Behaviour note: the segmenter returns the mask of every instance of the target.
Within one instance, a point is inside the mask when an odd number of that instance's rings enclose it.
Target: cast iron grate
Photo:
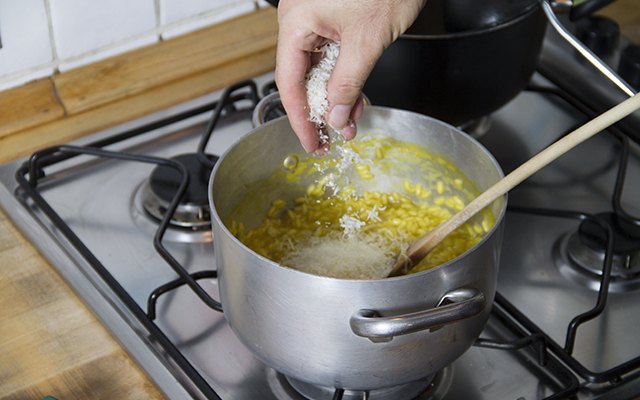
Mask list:
[[[69,146],[55,146],[35,153],[16,173],[16,179],[23,190],[79,252],[146,328],[167,353],[205,395],[211,398],[219,398],[190,362],[186,359],[155,323],[157,301],[162,295],[187,284],[209,308],[222,312],[222,305],[210,296],[196,281],[203,279],[213,279],[217,277],[216,271],[208,270],[190,273],[176,261],[163,245],[162,240],[170,219],[188,184],[189,178],[183,166],[173,160],[134,154],[110,151],[103,148],[108,146],[191,117],[213,111],[205,132],[201,138],[197,150],[204,162],[210,162],[204,151],[218,121],[222,116],[236,112],[236,102],[250,100],[255,105],[259,99],[254,81],[244,81],[225,89],[220,100],[141,127],[121,132],[83,147]],[[154,237],[154,247],[179,277],[158,287],[149,294],[146,313],[74,233],[39,193],[38,181],[45,176],[45,168],[80,155],[85,155],[116,160],[164,165],[179,172],[183,179]],[[527,350],[537,361],[538,366],[555,382],[558,391],[547,399],[565,398],[578,392],[579,383],[573,371],[589,382],[614,382],[622,379],[624,375],[640,368],[640,357],[605,371],[598,372],[590,371],[571,355],[577,332],[581,324],[600,315],[606,306],[608,285],[611,271],[611,249],[613,245],[608,224],[599,217],[577,212],[516,208],[510,207],[509,212],[536,214],[558,218],[572,218],[580,220],[591,220],[603,228],[608,234],[606,259],[604,263],[597,303],[592,309],[575,317],[568,327],[565,345],[561,347],[502,296],[497,292],[492,314],[514,334],[517,339],[509,341],[478,339],[475,346],[512,351]],[[613,127],[610,132],[620,143],[620,154],[617,180],[612,198],[614,212],[631,219],[640,225],[637,218],[632,217],[622,209],[620,199],[623,190],[629,147],[627,135]],[[550,94],[560,97],[588,116],[596,113],[567,94],[554,88],[530,88],[544,95]],[[337,400],[342,398],[345,389],[337,388],[333,397]],[[274,84],[263,88],[263,93],[273,90]]]
[[[156,303],[159,296],[182,285],[188,285],[206,305],[215,310],[222,311],[220,303],[214,299],[196,282],[201,279],[217,277],[216,271],[201,271],[189,274],[163,245],[162,240],[169,225],[170,220],[189,184],[189,176],[184,166],[174,160],[135,154],[105,150],[105,147],[204,113],[214,111],[198,146],[198,153],[204,162],[211,163],[204,151],[214,129],[221,116],[236,112],[236,102],[250,100],[255,108],[258,100],[257,88],[255,82],[250,80],[240,82],[226,89],[219,100],[178,114],[141,127],[121,132],[83,147],[65,145],[50,147],[35,153],[16,172],[16,179],[20,187],[25,193],[90,265],[147,330],[153,338],[207,398],[220,398],[200,374],[154,322],[156,314]],[[80,155],[85,155],[108,159],[151,164],[168,167],[178,172],[182,178],[165,215],[161,221],[153,239],[155,249],[172,269],[178,274],[179,278],[158,287],[148,297],[148,308],[146,312],[137,304],[131,296],[77,236],[38,191],[38,181],[45,177],[45,168]]]
[[[498,292],[495,303],[505,310],[513,321],[525,329],[532,338],[541,338],[547,350],[556,356],[565,364],[586,381],[592,383],[606,383],[615,385],[624,381],[624,376],[640,370],[640,355],[634,358],[606,370],[594,371],[588,368],[573,356],[574,347],[579,328],[585,323],[601,315],[607,305],[607,301],[611,279],[612,265],[615,243],[615,239],[611,222],[600,215],[592,215],[582,212],[551,209],[541,209],[518,207],[508,207],[508,212],[523,213],[544,217],[570,219],[581,221],[589,221],[594,225],[600,228],[606,238],[604,258],[595,305],[590,309],[574,317],[569,323],[566,331],[565,342],[563,346],[559,344],[521,312]],[[613,214],[636,226],[640,226],[640,219],[628,213],[622,206],[621,199],[625,183],[630,150],[629,137],[628,133],[621,126],[613,126],[606,132],[619,143],[618,152],[618,166],[615,184],[611,194],[611,205]],[[558,87],[547,87],[533,86],[528,88],[529,91],[557,97],[587,117],[592,118],[598,115],[599,111],[593,109],[567,92],[559,89],[561,84],[540,73]]]

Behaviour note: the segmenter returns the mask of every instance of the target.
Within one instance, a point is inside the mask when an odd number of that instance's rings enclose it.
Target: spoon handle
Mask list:
[[[640,93],[627,99],[583,125],[552,144],[511,172],[473,200],[466,206],[452,217],[414,241],[408,248],[405,255],[397,259],[389,276],[397,276],[407,272],[409,267],[419,262],[436,246],[447,236],[470,218],[533,174],[579,144],[640,108]]]

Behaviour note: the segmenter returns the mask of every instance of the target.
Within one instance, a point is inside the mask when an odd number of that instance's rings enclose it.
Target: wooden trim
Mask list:
[[[276,12],[270,7],[186,35],[117,56],[46,79],[0,93],[0,163],[25,156],[44,147],[71,141],[88,134],[119,124],[220,89],[238,81],[274,70],[277,32]]]
[[[53,77],[54,83],[64,107],[71,115],[133,95],[201,71],[207,70],[221,65],[273,47],[277,36],[277,27],[274,10],[266,8],[187,35],[159,43],[88,65]]]
[[[0,137],[0,163],[26,156],[44,147],[68,142],[89,134],[145,115],[223,88],[235,82],[271,71],[275,68],[275,47],[266,50],[218,67],[171,82],[132,96],[83,112],[68,116],[13,135]]]
[[[0,137],[4,136],[58,119],[64,117],[64,109],[58,101],[55,95],[54,88],[51,79],[41,79],[16,88],[0,92]]]

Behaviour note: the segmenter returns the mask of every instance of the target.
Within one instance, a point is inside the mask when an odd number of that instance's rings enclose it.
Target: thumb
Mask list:
[[[340,46],[340,52],[330,78],[327,85],[327,96],[329,103],[328,122],[331,127],[339,130],[345,127],[350,121],[353,108],[361,94],[362,89],[377,60],[381,56],[384,46],[376,46],[361,40],[348,39],[343,36]]]

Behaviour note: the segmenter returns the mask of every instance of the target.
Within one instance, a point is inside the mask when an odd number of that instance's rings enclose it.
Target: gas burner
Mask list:
[[[212,166],[218,158],[217,156],[207,156],[212,163],[210,164],[202,160],[198,154],[192,153],[175,156],[172,160],[179,162],[187,169],[189,176],[189,184],[182,199],[170,221],[171,226],[196,230],[208,229],[211,225],[207,188],[208,180],[212,170]],[[181,177],[179,172],[170,167],[161,165],[154,168],[147,183],[141,186],[142,207],[150,216],[159,221],[165,216],[167,209],[175,194],[181,182]]]
[[[584,284],[595,290],[599,289],[605,255],[605,248],[607,241],[606,231],[592,220],[586,220],[581,223],[577,232],[566,236],[562,239],[558,249],[560,258],[565,261],[561,266],[561,271]],[[602,213],[597,216],[609,224],[613,230],[614,243],[610,289],[615,292],[623,292],[640,289],[640,227],[612,213]]]
[[[459,129],[467,133],[467,134],[475,139],[479,139],[483,137],[487,133],[491,127],[492,123],[491,116],[487,115],[462,124],[458,126]]]
[[[330,400],[338,398],[344,400],[392,400],[401,399],[424,400],[439,400],[444,398],[450,387],[453,377],[453,367],[445,367],[444,369],[433,375],[411,383],[388,388],[367,391],[351,390],[344,390],[341,396],[337,396],[337,390],[333,388],[315,385],[290,378],[272,369],[267,369],[267,375],[270,387],[277,398],[287,400]]]

